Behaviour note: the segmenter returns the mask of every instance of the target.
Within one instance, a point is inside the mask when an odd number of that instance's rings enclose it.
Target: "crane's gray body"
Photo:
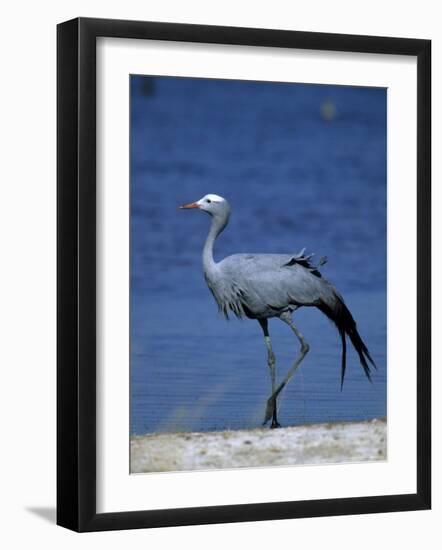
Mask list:
[[[282,312],[292,311],[301,306],[317,306],[324,302],[333,307],[337,291],[327,280],[322,277],[317,268],[311,265],[308,258],[301,253],[297,255],[281,254],[236,254],[227,257],[205,272],[206,281],[221,311],[228,317],[229,311],[239,317],[246,316],[250,318],[260,319],[280,316]]]
[[[291,313],[298,308],[305,306],[315,306],[334,322],[339,332],[342,342],[341,389],[343,384],[346,367],[346,336],[348,336],[359,356],[361,366],[370,381],[370,370],[367,360],[374,366],[375,365],[357,330],[355,322],[342,297],[333,285],[322,276],[318,269],[326,260],[321,260],[317,266],[312,265],[311,256],[304,256],[304,250],[297,254],[234,254],[217,263],[214,259],[213,252],[215,240],[228,224],[230,213],[230,207],[227,201],[221,197],[209,194],[196,202],[181,206],[187,209],[197,208],[206,212],[212,217],[212,222],[203,250],[202,260],[205,279],[220,309],[228,319],[230,312],[239,317],[247,317],[258,320],[263,330],[268,354],[268,365],[270,369],[272,385],[272,393],[267,402],[264,424],[272,418],[272,427],[280,427],[277,418],[277,397],[297,369],[309,350],[307,342],[292,320]],[[281,383],[276,387],[275,359],[268,330],[268,318],[277,317],[289,325],[301,344],[299,355]]]

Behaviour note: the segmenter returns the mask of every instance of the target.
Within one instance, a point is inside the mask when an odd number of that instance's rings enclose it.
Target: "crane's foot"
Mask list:
[[[273,419],[272,422],[271,426],[270,427],[271,429],[280,428],[281,426],[277,420]]]
[[[263,425],[266,425],[269,420],[273,418],[272,425],[271,427],[279,427],[279,425],[277,426],[273,426],[274,423],[278,424],[276,420],[276,397],[270,397],[267,402],[264,421],[263,420]]]

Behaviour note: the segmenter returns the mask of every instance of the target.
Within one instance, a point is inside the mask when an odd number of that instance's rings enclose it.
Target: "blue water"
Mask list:
[[[304,247],[330,259],[321,272],[340,289],[378,366],[371,385],[366,379],[353,349],[349,349],[347,373],[342,394],[340,390],[340,341],[336,330],[316,308],[304,308],[295,313],[294,320],[307,339],[311,349],[298,372],[281,395],[279,419],[283,425],[328,421],[367,419],[386,415],[386,93],[385,89],[132,76],[131,87],[131,433],[235,429],[259,426],[262,421],[270,383],[262,332],[256,320],[225,320],[220,316],[202,275],[201,251],[209,226],[209,216],[199,211],[178,211],[178,205],[196,200],[208,192],[225,196],[232,205],[231,222],[216,244],[216,259],[238,252],[296,252]],[[276,319],[269,322],[279,377],[284,375],[298,352],[299,344],[286,324]]]

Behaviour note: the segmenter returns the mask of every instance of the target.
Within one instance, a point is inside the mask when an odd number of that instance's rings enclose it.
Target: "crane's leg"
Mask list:
[[[292,320],[290,312],[285,312],[280,315],[281,320],[288,324],[299,340],[301,344],[300,352],[294,363],[283,380],[276,389],[272,391],[272,394],[268,400],[266,410],[264,423],[268,422],[272,416],[274,410],[276,410],[276,401],[279,394],[289,381],[298,368],[310,348],[304,337],[295,325]]]
[[[276,362],[272,347],[268,329],[268,323],[267,319],[258,319],[264,334],[264,338],[267,349],[268,357],[267,361],[270,372],[272,388],[272,395],[276,392]],[[275,428],[280,427],[277,418],[276,399],[275,401],[275,406],[271,412],[269,417],[266,422],[272,417],[272,421],[271,428]]]

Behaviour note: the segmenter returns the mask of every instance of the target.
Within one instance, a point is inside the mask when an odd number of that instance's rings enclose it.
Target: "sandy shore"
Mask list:
[[[387,451],[386,422],[382,419],[362,422],[317,424],[282,428],[274,430],[262,429],[202,433],[170,433],[131,437],[131,472],[135,473],[251,467],[372,461],[385,460]]]

